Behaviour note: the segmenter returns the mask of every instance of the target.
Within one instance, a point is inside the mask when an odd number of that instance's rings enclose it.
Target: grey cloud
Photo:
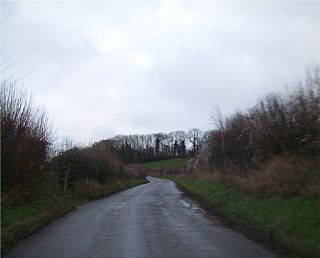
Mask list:
[[[39,103],[44,106],[57,128],[57,135],[71,135],[80,140],[86,141],[110,137],[116,134],[167,131],[199,127],[204,130],[212,127],[210,116],[217,101],[225,114],[230,114],[235,108],[242,108],[254,102],[263,95],[283,88],[285,83],[292,83],[303,75],[308,65],[320,62],[320,37],[317,30],[320,26],[318,15],[320,8],[319,2],[223,2],[201,1],[120,1],[101,2],[2,2],[2,36],[7,56],[16,61],[18,65],[6,73],[13,73],[14,69],[25,72],[34,71],[24,79],[24,86],[33,91]]]

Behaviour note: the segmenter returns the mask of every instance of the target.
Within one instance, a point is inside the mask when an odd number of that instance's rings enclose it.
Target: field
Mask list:
[[[167,160],[163,160],[151,162],[143,163],[143,166],[146,168],[152,169],[165,168],[172,168],[177,167],[181,165],[185,162],[185,159],[165,159]]]

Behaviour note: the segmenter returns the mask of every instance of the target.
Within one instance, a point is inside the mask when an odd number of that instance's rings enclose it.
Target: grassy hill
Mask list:
[[[172,168],[177,167],[181,165],[185,162],[185,159],[177,158],[179,159],[170,159],[157,161],[151,162],[143,163],[143,166],[146,168],[152,169],[165,168]]]

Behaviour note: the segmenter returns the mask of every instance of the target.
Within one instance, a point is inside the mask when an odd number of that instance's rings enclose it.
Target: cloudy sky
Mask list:
[[[20,79],[20,85],[33,92],[38,104],[44,107],[55,126],[57,136],[67,136],[82,141],[98,140],[120,134],[127,134],[179,130],[185,130],[196,127],[205,130],[213,127],[210,117],[214,110],[215,103],[219,104],[222,111],[226,115],[255,103],[262,96],[272,91],[278,91],[302,78],[308,66],[318,64],[320,59],[320,2],[253,2],[226,2],[179,0],[164,0],[114,1],[57,1],[53,2],[33,1],[1,2],[1,34],[2,60],[9,58],[10,65],[5,74]]]

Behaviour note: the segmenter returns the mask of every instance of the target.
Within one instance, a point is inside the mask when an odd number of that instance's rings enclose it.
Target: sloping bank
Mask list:
[[[285,250],[290,257],[319,257],[319,234],[320,230],[319,225],[319,209],[318,198],[314,197],[307,197],[259,196],[240,192],[230,186],[226,186],[216,182],[193,179],[189,179],[178,176],[166,176],[165,178],[173,180],[184,190],[194,195],[210,210],[222,217],[242,231],[249,231],[258,239],[263,242],[268,243],[275,248],[281,250]]]
[[[90,193],[82,194],[77,194],[69,192],[67,193],[57,193],[50,196],[46,196],[40,199],[32,201],[13,205],[3,204],[1,206],[1,253],[5,253],[7,249],[17,241],[26,237],[34,233],[55,220],[73,209],[78,205],[94,199],[102,198],[125,189],[133,187],[140,184],[148,183],[147,179],[132,179],[130,180],[120,181],[113,185],[106,186],[99,195]]]

